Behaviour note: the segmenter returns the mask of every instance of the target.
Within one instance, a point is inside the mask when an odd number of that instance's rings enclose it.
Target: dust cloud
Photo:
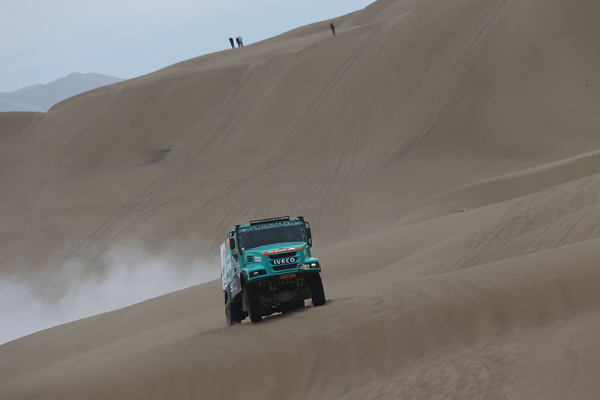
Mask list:
[[[168,251],[155,252],[138,243],[131,243],[127,245],[114,246],[99,259],[92,262],[80,259],[65,263],[42,288],[14,277],[0,277],[0,344],[58,325],[125,307],[159,296],[216,279],[221,275],[218,260],[191,255],[190,249],[182,250],[182,246],[170,246]],[[90,266],[101,263],[103,267],[100,272]]]

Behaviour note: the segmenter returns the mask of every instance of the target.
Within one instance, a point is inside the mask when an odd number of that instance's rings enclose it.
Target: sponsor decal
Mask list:
[[[298,246],[300,247],[287,248],[279,249],[275,250],[263,251],[263,255],[269,255],[284,252],[294,251],[298,251],[302,249],[302,247]]]
[[[256,262],[260,262],[262,261],[262,257],[260,256],[254,256],[255,263]]]
[[[276,260],[272,260],[273,265],[278,265],[295,263],[297,259],[295,258],[297,257],[289,257],[291,258],[287,258]]]
[[[252,226],[252,229],[256,230],[272,228],[279,227],[283,227],[285,223],[281,222],[273,222],[271,223],[267,223],[263,224],[255,225]]]

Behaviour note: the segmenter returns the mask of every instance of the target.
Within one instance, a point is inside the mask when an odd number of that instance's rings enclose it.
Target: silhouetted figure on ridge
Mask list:
[[[238,39],[238,42],[241,47],[244,47],[243,40],[241,36],[240,36],[236,39]]]
[[[239,37],[236,37],[236,41],[239,49],[240,46],[241,47],[240,41]]]
[[[336,34],[335,31],[335,27],[333,23],[331,23],[330,26],[333,36],[337,35]]]
[[[232,48],[236,48],[235,47],[234,43],[233,38],[230,37],[229,40],[232,47]]]

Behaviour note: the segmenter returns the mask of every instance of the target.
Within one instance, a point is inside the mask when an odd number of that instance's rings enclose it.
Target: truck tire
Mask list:
[[[243,310],[242,303],[238,301],[239,302],[230,302],[228,298],[227,298],[225,307],[225,311],[227,323],[228,326],[234,325],[236,323],[241,323],[243,317]]]
[[[250,317],[251,322],[260,322],[262,319],[262,313],[258,288],[258,286],[254,284],[246,284],[244,288],[243,293],[246,303],[249,319]]]
[[[312,292],[312,300],[313,306],[320,306],[325,304],[326,300],[321,278],[319,274],[315,274],[310,276],[306,279]]]

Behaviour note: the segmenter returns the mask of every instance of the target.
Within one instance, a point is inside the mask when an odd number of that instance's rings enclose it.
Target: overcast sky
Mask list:
[[[228,38],[242,35],[245,44],[250,44],[303,25],[336,17],[365,7],[375,0],[310,0],[292,1],[270,0],[11,0],[0,0],[0,92],[8,92],[38,83],[44,84],[74,72],[94,72],[126,79],[145,74],[180,61],[229,48]]]

